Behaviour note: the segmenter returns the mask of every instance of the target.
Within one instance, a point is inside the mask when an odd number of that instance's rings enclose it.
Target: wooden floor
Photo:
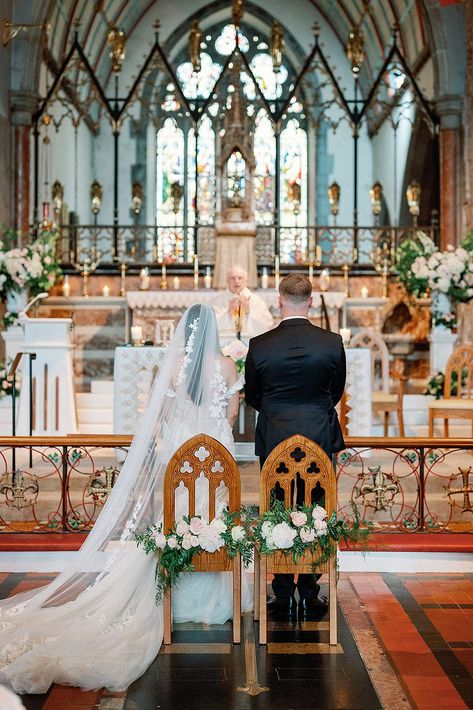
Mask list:
[[[45,696],[23,696],[23,703],[28,710],[155,710],[218,709],[305,710],[357,710],[413,708],[443,710],[473,707],[473,575],[451,574],[431,575],[358,573],[341,575],[339,582],[340,644],[335,649],[328,646],[328,622],[270,622],[267,648],[258,646],[258,626],[248,614],[244,616],[242,645],[232,647],[230,624],[206,628],[191,624],[177,626],[171,647],[162,650],[146,674],[124,693],[84,692],[74,688],[55,686]],[[41,585],[51,578],[44,575],[0,574],[0,598]]]

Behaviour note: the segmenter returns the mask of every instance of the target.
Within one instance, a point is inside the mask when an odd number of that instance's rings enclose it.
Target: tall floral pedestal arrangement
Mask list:
[[[450,299],[446,294],[440,291],[434,290],[431,297],[432,303],[431,307],[432,311],[432,331],[429,337],[430,347],[430,372],[442,372],[445,370],[447,361],[453,351],[457,341],[457,334],[452,332],[449,324],[456,322],[455,312]]]

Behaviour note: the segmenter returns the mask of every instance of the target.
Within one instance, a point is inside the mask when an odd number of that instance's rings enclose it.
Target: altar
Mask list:
[[[145,340],[154,341],[155,321],[160,318],[167,318],[179,320],[184,310],[195,303],[211,305],[219,292],[213,289],[197,290],[134,291],[128,291],[126,295],[129,312],[128,323],[142,326]],[[329,291],[325,292],[314,291],[312,295],[313,301],[309,316],[312,322],[317,325],[322,325],[328,316],[330,329],[337,333],[340,327],[346,327],[346,295],[342,292]],[[252,291],[259,296],[265,302],[273,316],[276,324],[279,320],[278,292],[274,289],[256,289]]]

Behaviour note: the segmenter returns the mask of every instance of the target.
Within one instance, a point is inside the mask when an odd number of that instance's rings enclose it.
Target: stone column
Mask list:
[[[464,161],[465,179],[464,218],[464,228],[465,232],[473,228],[473,120],[473,12],[473,2],[470,0],[464,3],[465,20],[466,54],[465,100],[465,137],[466,141]]]
[[[458,244],[460,233],[460,192],[459,149],[460,145],[459,134],[461,123],[462,97],[457,96],[446,96],[436,101],[436,109],[440,117],[440,134],[439,139],[440,157],[440,249],[445,250],[448,244]]]
[[[27,92],[14,92],[11,96],[11,114],[14,137],[14,148],[13,163],[14,167],[13,216],[13,227],[25,234],[29,232],[31,205],[31,194],[30,185],[32,181],[30,153],[32,116],[37,107],[37,95]]]

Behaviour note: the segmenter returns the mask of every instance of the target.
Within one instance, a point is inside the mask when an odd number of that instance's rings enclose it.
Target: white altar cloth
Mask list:
[[[138,291],[130,291],[126,294],[128,306],[133,310],[145,308],[152,309],[184,309],[195,303],[211,304],[215,296],[219,291],[212,289],[205,290],[197,289],[196,290]],[[323,295],[327,308],[335,308],[340,309],[344,306],[346,299],[345,294],[341,292],[320,292],[314,291],[312,295],[313,299],[313,309],[319,309],[321,304],[321,296]],[[263,299],[268,307],[277,309],[278,305],[278,293],[273,289],[257,289],[253,291]]]
[[[347,419],[347,428],[348,436],[354,437],[371,436],[372,412],[371,393],[372,389],[371,376],[371,351],[367,348],[346,348],[347,371],[346,386],[346,397],[348,410]]]
[[[136,432],[147,404],[152,384],[162,358],[166,351],[166,347],[130,346],[120,346],[115,349],[114,371],[113,424],[113,433],[134,435]]]

